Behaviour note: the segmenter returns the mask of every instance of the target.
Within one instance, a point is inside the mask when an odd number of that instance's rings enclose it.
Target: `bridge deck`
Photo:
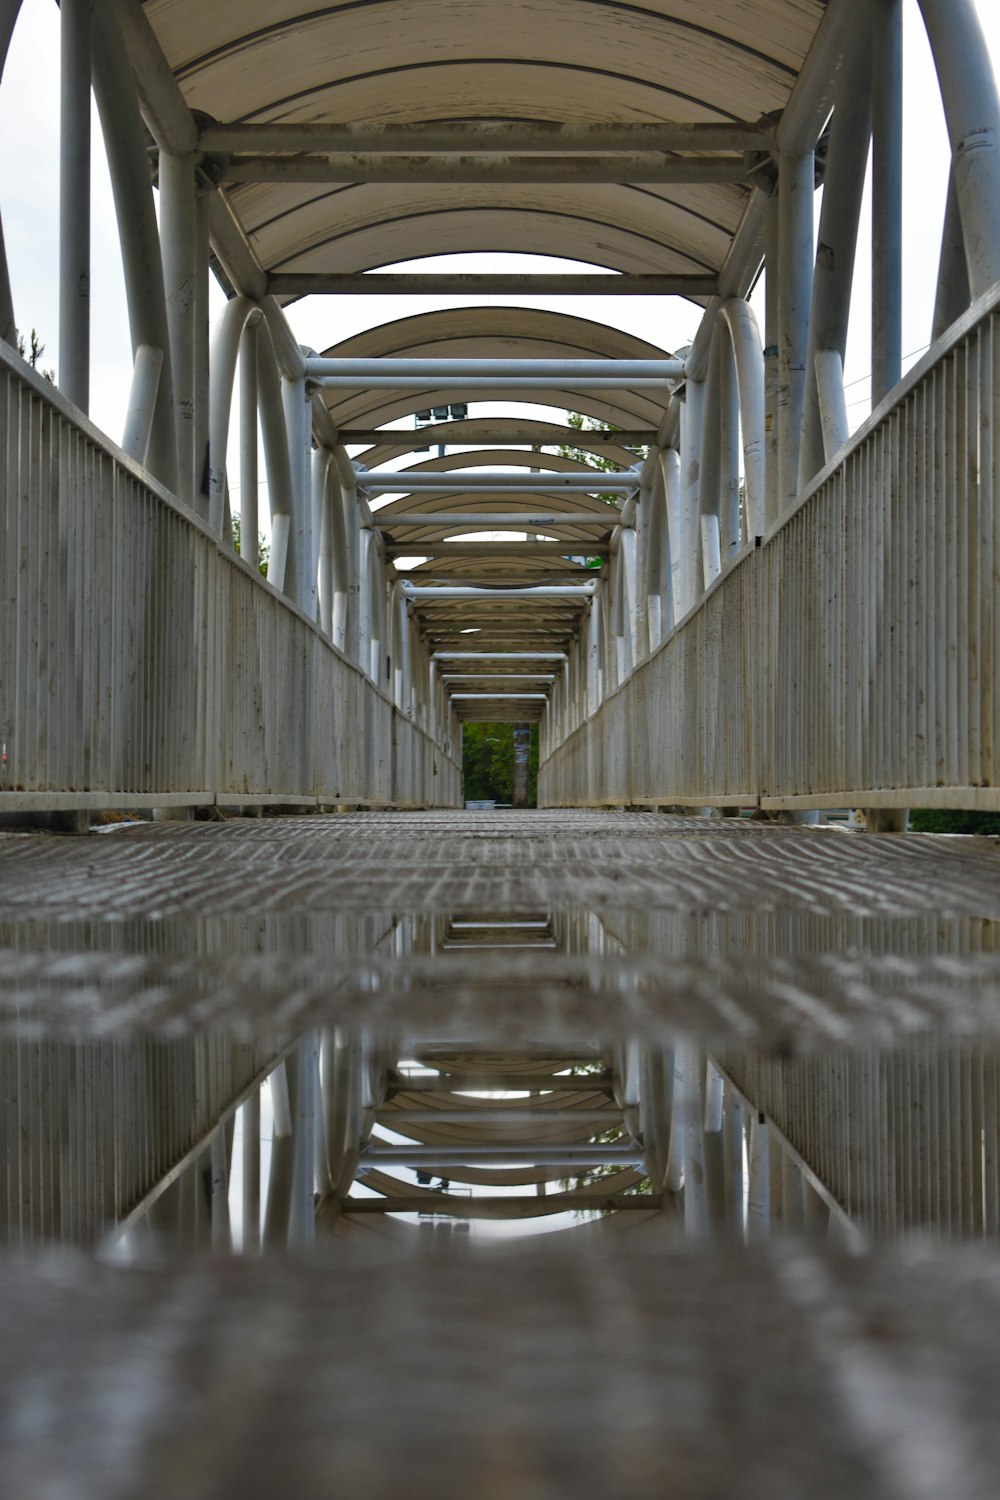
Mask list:
[[[1000,850],[994,840],[883,835],[649,814],[493,813],[344,815],[131,826],[85,837],[0,835],[0,1039],[6,1147],[3,1229],[11,1246],[61,1241],[63,1252],[0,1262],[6,1325],[0,1368],[0,1447],[12,1494],[95,1497],[326,1494],[530,1495],[745,1496],[993,1496],[998,1472],[994,1314],[1000,1278],[1000,957]],[[725,1077],[726,1120],[741,1120],[738,1217],[698,1219],[691,1185],[628,1201],[642,1168],[613,1182],[628,1213],[606,1214],[525,1246],[499,1247],[454,1230],[469,1214],[514,1219],[576,1169],[456,1167],[464,1198],[410,1185],[403,1206],[440,1215],[417,1229],[381,1211],[402,1179],[395,1167],[369,1176],[367,1197],[336,1199],[313,1244],[288,1257],[207,1258],[217,1225],[175,1218],[172,1242],[148,1238],[167,1221],[155,1188],[174,1154],[204,1173],[219,1120],[298,1038],[367,1036],[390,1062],[380,1124],[401,1112],[431,1153],[461,1152],[461,1111],[482,1113],[477,1142],[497,1140],[500,1110],[549,1111],[545,1142],[591,1140],[604,1110],[628,1122],[628,1088],[594,1061],[575,1089],[565,1067],[641,1047],[702,1048]],[[132,1224],[128,1268],[94,1257],[91,1210]],[[755,1207],[755,1129],[770,1128],[770,1220]],[[187,1097],[203,1110],[192,1128],[161,1141],[146,1095],[166,1118]],[[101,1092],[115,1092],[125,1129],[101,1124]],[[806,1181],[806,1217],[796,1219],[791,1168]],[[194,1059],[190,1094],[179,1084],[185,1045]],[[402,1058],[421,1058],[423,1072],[399,1072]],[[504,1078],[516,1098],[485,1093]]]

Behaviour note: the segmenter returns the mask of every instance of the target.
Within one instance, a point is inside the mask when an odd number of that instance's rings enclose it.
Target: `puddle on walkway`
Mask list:
[[[430,1243],[457,1255],[473,1241],[564,1230],[593,1239],[621,1231],[735,1244],[792,1236],[858,1246],[914,1230],[941,1238],[995,1238],[1000,1228],[1000,976],[996,924],[985,917],[755,911],[698,915],[659,911],[467,907],[451,914],[325,913],[26,920],[0,927],[0,1090],[6,1117],[0,1173],[0,1239],[8,1245],[81,1244],[123,1261],[209,1248],[246,1255],[292,1247]]]

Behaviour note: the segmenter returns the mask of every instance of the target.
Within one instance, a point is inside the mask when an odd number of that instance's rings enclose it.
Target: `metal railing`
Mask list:
[[[303,615],[35,374],[0,343],[0,744],[0,809],[270,802],[459,805],[460,769],[450,751],[405,715]]]
[[[999,807],[1000,696],[994,683],[1000,613],[994,604],[998,548],[993,520],[1000,474],[1000,290],[999,286],[975,304],[923,358],[756,549],[744,552],[658,650],[581,726],[550,750],[539,772],[540,802],[549,805],[620,803],[758,804],[766,808],[861,806]]]

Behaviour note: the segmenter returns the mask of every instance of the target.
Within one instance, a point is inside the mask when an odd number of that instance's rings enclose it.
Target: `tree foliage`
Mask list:
[[[514,725],[510,723],[466,723],[463,728],[462,750],[463,764],[463,797],[465,801],[493,801],[503,804],[511,804],[513,800],[514,774]],[[532,725],[528,788],[528,806],[537,806],[538,726]]]
[[[269,558],[269,545],[263,538],[258,535],[258,569],[262,576],[267,577]],[[231,519],[234,550],[242,556],[241,541],[241,524],[239,514],[234,514]]]
[[[620,466],[614,459],[601,453],[595,453],[586,448],[564,444],[559,447],[559,454],[582,466],[588,466],[604,472],[618,472]],[[568,426],[582,432],[595,431],[613,432],[618,430],[613,424],[594,418],[573,412],[568,414]],[[625,445],[627,450],[638,458],[644,458],[648,452],[647,445],[633,446]],[[618,508],[618,497],[611,493],[602,493],[596,497],[608,505]]]
[[[33,369],[38,369],[43,378],[50,383],[54,383],[56,373],[51,369],[39,369],[41,358],[45,351],[45,344],[41,342],[36,329],[32,328],[30,332],[30,341],[27,342],[22,334],[18,335],[16,345],[17,352],[21,358],[26,360]]]

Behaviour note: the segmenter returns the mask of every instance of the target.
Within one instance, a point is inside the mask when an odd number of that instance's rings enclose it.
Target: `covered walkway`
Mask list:
[[[1000,476],[1000,100],[974,0],[337,0],[317,10],[294,0],[60,0],[59,352],[52,382],[17,352],[30,321],[0,237],[0,1286],[11,1313],[0,1360],[0,1469],[19,1500],[345,1495],[632,1496],[993,1500],[998,1472],[992,1309],[1000,1282],[1000,856],[995,838],[907,833],[909,808],[1000,812],[996,502]],[[904,370],[905,177],[920,169],[903,123],[904,25],[923,37],[947,136],[921,353]],[[91,92],[115,193],[132,358],[127,406],[110,435],[88,416],[102,324],[90,307]],[[462,738],[466,723],[538,725],[538,809],[463,811]],[[871,414],[853,422],[845,366],[862,320]],[[0,0],[0,67],[7,58],[21,0]],[[643,297],[643,326],[615,313]]]

